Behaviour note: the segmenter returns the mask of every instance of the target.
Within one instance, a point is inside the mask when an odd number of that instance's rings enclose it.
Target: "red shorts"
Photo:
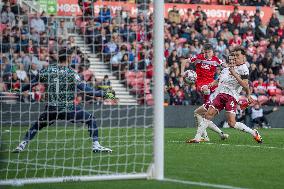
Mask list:
[[[235,98],[230,95],[223,93],[219,93],[213,100],[210,106],[212,106],[214,108],[219,112],[223,110],[224,108],[227,112],[236,113],[238,103],[237,102],[235,99]]]
[[[210,106],[211,102],[210,104],[210,101],[208,101],[203,104],[204,109],[208,110]]]

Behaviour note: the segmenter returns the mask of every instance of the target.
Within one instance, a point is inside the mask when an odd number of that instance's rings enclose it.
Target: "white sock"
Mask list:
[[[220,135],[224,134],[223,133],[212,121],[209,121],[208,124],[208,128],[209,128]]]
[[[202,121],[201,121],[199,126],[197,130],[197,132],[195,136],[195,138],[196,140],[200,140],[202,135],[206,129],[208,125],[208,120],[202,118]]]
[[[235,126],[233,127],[236,129],[249,133],[254,136],[255,136],[255,131],[248,127],[244,124],[240,122],[236,122]]]
[[[202,116],[196,113],[194,113],[195,121],[196,127],[200,127],[199,126],[203,118],[202,117]]]
[[[202,117],[202,116],[196,113],[194,113],[196,127],[199,128],[200,127],[200,123],[201,123],[203,118]],[[203,138],[208,139],[208,135],[206,129],[202,132],[204,133],[199,133],[200,131],[197,130],[198,135],[197,136],[198,140],[199,138],[200,140],[199,135],[200,134],[200,137],[205,137]],[[196,137],[195,138],[196,140]]]
[[[201,135],[203,138],[209,140],[209,139],[206,129],[205,129]]]
[[[93,146],[99,146],[100,145],[98,141],[94,141],[93,144]]]

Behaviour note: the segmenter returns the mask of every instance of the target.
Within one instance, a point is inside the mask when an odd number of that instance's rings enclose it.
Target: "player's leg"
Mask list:
[[[202,93],[203,95],[204,103],[207,103],[209,100],[211,92],[209,87],[207,86],[209,85],[203,85],[201,88]]]
[[[243,123],[239,122],[236,122],[236,113],[237,105],[236,101],[232,98],[228,97],[228,99],[226,99],[226,103],[225,107],[226,111],[226,115],[227,121],[230,127],[240,130],[247,133],[251,134],[258,143],[262,143],[262,139],[260,135],[257,130],[253,130],[247,126]]]
[[[192,143],[199,142],[203,140],[209,141],[208,135],[207,134],[206,129],[202,132],[204,133],[199,133],[200,131],[199,126],[200,128],[200,122],[201,122],[203,118],[202,117],[205,113],[207,111],[205,107],[203,106],[201,106],[197,108],[194,112],[195,124],[196,124],[197,132],[194,138],[192,139],[187,140],[186,142],[188,143]],[[198,137],[201,136],[200,138]],[[205,138],[202,138],[203,137]]]
[[[209,123],[210,125],[210,120],[205,120],[207,119],[203,118],[200,121],[200,123],[197,129],[197,131],[194,139],[188,140],[187,143],[199,143],[201,140],[201,136],[203,132],[204,134],[204,132],[208,126]],[[212,115],[213,118],[217,113],[218,112],[214,109],[210,107],[207,111],[204,116],[206,116],[208,114]],[[216,113],[214,112],[215,110],[216,112]]]
[[[46,111],[40,115],[38,119],[29,129],[26,133],[24,138],[21,142],[16,148],[13,152],[16,153],[23,151],[26,147],[29,142],[34,138],[38,131],[45,127],[49,124],[49,125],[53,123],[52,121],[56,119],[57,113],[55,112],[50,112]]]
[[[202,122],[203,117],[207,110],[205,107],[205,105],[203,105],[199,107],[194,111],[194,115],[196,127],[197,129],[200,125],[201,120]],[[202,138],[200,139],[206,142],[211,140],[209,138],[206,130],[206,128],[202,134],[201,132],[201,136]]]
[[[67,115],[67,120],[71,121],[72,122],[81,122],[87,124],[89,133],[93,143],[93,152],[111,152],[113,151],[109,148],[104,147],[100,145],[98,135],[98,129],[95,118],[93,115],[88,112],[77,106],[75,110],[76,111],[68,112]]]

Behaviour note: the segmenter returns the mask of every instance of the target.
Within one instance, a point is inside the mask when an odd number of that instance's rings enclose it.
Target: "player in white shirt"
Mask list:
[[[197,131],[195,137],[192,139],[187,140],[186,143],[196,143],[205,142],[209,142],[210,140],[207,133],[206,128],[205,129],[199,126],[202,121],[203,117],[209,108],[210,104],[215,97],[217,96],[217,92],[215,90],[215,92],[211,94],[208,102],[197,108],[194,112],[195,121],[197,129]],[[229,136],[229,135],[224,133],[220,128],[211,121],[210,120],[207,126],[208,128],[220,135],[221,140],[224,140],[228,138]]]
[[[227,121],[230,127],[246,132],[251,134],[258,143],[262,143],[262,139],[260,135],[257,130],[253,130],[248,127],[244,124],[240,122],[236,122],[236,111],[239,98],[241,92],[243,88],[246,92],[247,96],[249,102],[254,102],[250,95],[250,91],[248,82],[249,70],[245,63],[245,57],[246,53],[244,49],[240,47],[235,47],[233,51],[235,58],[234,64],[229,64],[228,67],[223,69],[218,80],[220,82],[213,82],[212,85],[218,84],[216,91],[219,94],[215,97],[210,105],[208,110],[205,114],[204,118],[200,124],[200,131],[201,133],[207,128],[211,121],[218,113],[224,109],[226,110],[226,115]]]

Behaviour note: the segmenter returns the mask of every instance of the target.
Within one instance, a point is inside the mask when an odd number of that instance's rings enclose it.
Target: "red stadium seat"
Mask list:
[[[276,95],[282,95],[282,90],[277,88],[276,91]]]

